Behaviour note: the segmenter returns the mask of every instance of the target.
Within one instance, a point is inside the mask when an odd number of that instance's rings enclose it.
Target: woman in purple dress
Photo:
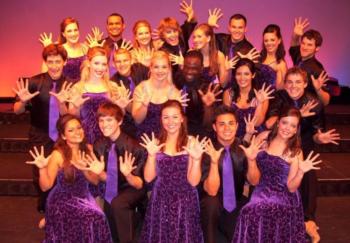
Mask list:
[[[79,42],[80,34],[79,28],[79,24],[77,20],[71,17],[67,17],[61,22],[60,27],[60,35],[58,41],[58,43],[62,45],[66,50],[68,54],[67,62],[64,67],[63,71],[63,75],[64,75],[67,81],[75,83],[79,81],[81,72],[81,66],[83,62],[86,58],[86,54],[88,50],[88,46],[84,43]],[[52,43],[52,35],[47,35],[46,33],[42,33],[39,40],[44,46],[46,46]],[[48,68],[45,66],[43,66],[43,71]]]
[[[92,243],[99,242],[103,243],[108,242],[112,242],[109,227],[105,216],[103,212],[98,206],[90,193],[88,188],[89,182],[97,183],[99,176],[103,171],[104,163],[97,160],[95,157],[89,161],[89,167],[84,170],[77,170],[74,165],[82,162],[81,152],[88,154],[92,153],[92,147],[87,145],[80,120],[76,117],[67,113],[59,119],[57,123],[57,128],[59,136],[53,151],[49,157],[45,158],[42,146],[40,153],[36,147],[30,153],[35,160],[27,163],[36,165],[40,171],[39,182],[43,192],[52,188],[48,197],[46,206],[45,215],[46,222],[45,229],[45,238],[44,242],[87,242]]]
[[[144,171],[145,182],[150,182],[154,180],[154,184],[149,203],[147,209],[144,223],[139,242],[144,243],[161,243],[171,242],[194,243],[203,242],[203,238],[200,221],[198,193],[196,187],[200,180],[201,174],[201,158],[206,141],[188,137],[187,132],[184,112],[180,103],[174,100],[169,100],[162,106],[161,115],[161,128],[159,140],[154,137],[154,134],[150,137],[145,134],[141,138],[143,142],[140,144],[148,150],[148,156]]]
[[[150,136],[153,131],[158,136],[160,129],[160,111],[161,107],[167,100],[172,99],[178,100],[182,103],[187,101],[183,95],[181,98],[181,93],[174,85],[172,81],[171,65],[168,54],[163,51],[156,51],[153,55],[150,66],[150,78],[141,82],[134,90],[132,108],[132,115],[137,125],[137,137],[140,137],[144,133]]]
[[[304,161],[300,145],[300,125],[301,115],[298,109],[290,108],[281,112],[279,120],[273,128],[271,132],[264,132],[252,140],[250,147],[246,148],[241,146],[249,161],[256,162],[260,172],[260,178],[259,183],[253,192],[250,202],[241,209],[234,235],[233,242],[306,242],[306,238],[302,205],[300,196],[298,189],[304,174],[310,170],[319,168],[314,166],[322,161],[316,161],[319,155],[312,156],[312,151]],[[267,137],[267,144],[262,151],[259,147],[259,143],[261,146],[262,137]]]
[[[256,74],[254,62],[248,59],[244,58],[238,61],[234,72],[235,78],[233,83],[231,87],[224,92],[223,98],[223,102],[225,105],[233,107],[236,111],[238,118],[238,122],[239,124],[236,135],[237,137],[242,138],[245,134],[246,128],[245,121],[249,116],[254,117],[256,122],[255,124],[257,131],[262,131],[263,129],[262,125],[265,119],[265,115],[268,107],[268,99],[273,98],[269,96],[273,92],[270,88],[270,86],[266,87],[264,83],[260,88],[255,77]]]

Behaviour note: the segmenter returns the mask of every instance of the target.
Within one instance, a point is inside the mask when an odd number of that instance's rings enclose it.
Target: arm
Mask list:
[[[186,147],[182,147],[189,153],[189,160],[187,172],[187,179],[190,184],[194,187],[198,185],[200,181],[201,177],[201,165],[202,153],[203,155],[205,145],[207,140],[204,137],[200,142],[198,137],[196,138],[190,137]]]
[[[156,171],[156,155],[151,155],[149,154],[146,161],[144,169],[144,175],[145,181],[149,183],[150,182],[155,178],[157,174]]]
[[[232,102],[232,99],[230,93],[231,89],[228,89],[224,91],[223,98],[223,104],[227,106],[231,106]]]
[[[224,54],[220,51],[218,51],[218,56],[219,74],[219,79],[221,87],[225,87],[227,83],[230,79],[232,74],[231,69],[226,69],[226,67],[225,62],[226,62]]]
[[[136,87],[133,95],[132,110],[132,116],[137,124],[138,124],[142,123],[145,118],[147,114],[149,102],[150,102],[151,98],[146,89],[145,84],[146,83],[141,83]]]
[[[280,60],[282,61],[278,64],[276,72],[276,89],[279,90],[283,89],[284,87],[284,81],[285,75],[287,71],[287,65],[285,61],[284,60]]]
[[[44,168],[39,168],[39,182],[40,188],[44,191],[51,189],[54,184],[58,171],[61,167],[59,165],[63,163],[63,158],[61,154],[61,153],[56,150],[54,150],[49,158],[47,166],[43,167]]]

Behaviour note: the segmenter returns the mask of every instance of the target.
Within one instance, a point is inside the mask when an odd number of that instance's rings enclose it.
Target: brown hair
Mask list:
[[[295,117],[297,117],[299,121],[297,131],[297,133],[292,136],[287,142],[287,146],[283,152],[283,155],[287,155],[290,151],[290,156],[293,157],[297,155],[301,150],[300,126],[301,119],[302,119],[300,111],[296,108],[292,107],[287,107],[281,111],[279,115],[278,120],[274,125],[272,128],[272,130],[268,136],[267,141],[268,146],[269,146],[272,140],[277,136],[278,128],[278,122],[281,118],[290,116]]]
[[[139,48],[140,46],[137,40],[136,41],[136,36],[138,28],[143,27],[147,27],[149,30],[151,36],[152,29],[150,23],[146,20],[138,20],[134,25],[132,30],[134,35],[133,46],[135,48]],[[150,44],[150,48],[153,48],[153,45],[152,40],[151,38]]]
[[[44,61],[47,61],[48,56],[55,56],[60,55],[64,61],[66,61],[68,56],[67,52],[63,46],[58,44],[51,44],[47,46],[43,49],[42,55],[42,59],[43,57]]]
[[[77,26],[79,30],[79,24],[77,20],[71,17],[68,17],[64,19],[63,20],[60,25],[60,33],[59,40],[59,44],[63,44],[66,43],[66,39],[63,35],[63,31],[64,32],[66,27],[70,24],[75,23]]]
[[[121,108],[117,105],[113,103],[109,102],[105,102],[100,105],[97,111],[97,118],[99,119],[100,117],[111,116],[115,118],[118,122],[122,121],[124,114]]]
[[[63,135],[64,137],[66,127],[69,121],[73,120],[77,120],[81,125],[81,120],[77,117],[73,115],[69,114],[65,114],[59,118],[56,124],[56,128],[58,132],[58,138],[54,146],[54,149],[59,151],[62,154],[63,158],[63,166],[64,176],[66,181],[71,183],[74,182],[75,176],[75,170],[73,165],[71,165],[72,155],[72,150],[67,143],[62,137]],[[86,138],[84,137],[83,141],[79,144],[79,148],[80,150],[86,152],[84,153],[88,153],[90,152],[87,146]]]
[[[164,109],[171,107],[177,108],[180,111],[181,115],[184,119],[184,120],[181,125],[179,133],[177,140],[176,148],[177,152],[181,151],[183,146],[186,146],[188,140],[187,127],[187,123],[186,118],[183,107],[182,106],[180,102],[176,100],[167,100],[162,106],[161,110],[161,114],[162,114]],[[167,137],[167,133],[163,126],[163,124],[160,129],[159,138],[160,145],[166,141]]]
[[[299,67],[295,66],[296,67],[289,68],[286,73],[284,82],[285,84],[289,75],[297,75],[297,74],[301,76],[305,84],[306,83],[308,82],[307,75],[306,71]]]
[[[162,39],[164,39],[163,34],[164,30],[168,28],[178,31],[180,36],[182,32],[181,28],[178,22],[175,18],[171,17],[166,17],[161,20],[158,26],[158,28],[159,34]]]

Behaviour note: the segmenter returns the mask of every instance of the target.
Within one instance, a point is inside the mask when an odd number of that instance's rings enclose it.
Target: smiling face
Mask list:
[[[125,28],[125,24],[123,22],[122,18],[119,16],[109,16],[107,22],[107,30],[108,34],[111,38],[116,39],[121,38],[122,35]]]
[[[254,78],[255,74],[253,74],[247,65],[243,65],[239,67],[238,67],[236,71],[235,77],[238,85],[240,89],[246,88],[250,88],[252,85],[252,79]]]
[[[119,121],[113,116],[100,116],[98,119],[98,124],[100,129],[105,137],[108,137],[112,139],[118,136],[120,132],[120,126],[122,122],[123,121]]]
[[[227,114],[222,114],[218,116],[217,117],[215,123],[213,124],[213,128],[216,133],[217,138],[220,143],[221,144],[225,146],[232,144],[235,138],[237,129],[238,128],[238,124],[236,120],[234,115],[230,113],[225,113]]]
[[[167,133],[168,134],[175,134],[179,132],[183,122],[184,122],[184,119],[178,107],[170,106],[171,107],[167,107],[162,110],[161,118],[161,122],[163,127]]]
[[[75,44],[79,42],[80,32],[79,34],[79,29],[77,23],[69,23],[65,28],[64,32],[62,34],[66,39],[67,42],[73,44]]]
[[[123,76],[127,77],[129,76],[131,72],[131,68],[132,62],[131,57],[129,53],[119,53],[114,55],[114,64],[118,73]]]
[[[246,31],[247,31],[246,28],[245,21],[242,19],[232,19],[230,22],[229,27],[228,29],[231,35],[231,38],[232,42],[236,43],[244,39]]]
[[[62,75],[63,70],[65,63],[61,55],[50,55],[48,56],[47,57],[45,63],[48,69],[48,73],[50,77],[54,80],[55,80],[59,79]]]
[[[298,117],[294,116],[288,116],[280,118],[277,125],[278,125],[277,136],[278,136],[286,140],[287,140],[293,137],[297,132],[299,124],[299,120]]]
[[[306,80],[304,80],[303,76],[297,73],[293,73],[286,76],[284,87],[288,94],[293,100],[297,100],[302,97],[305,91],[306,86],[307,88],[307,84]]]
[[[94,56],[90,61],[90,77],[99,78],[97,79],[102,79],[107,71],[108,70],[108,66],[107,57],[103,55],[96,55],[98,56]]]
[[[179,31],[175,29],[169,28],[165,28],[162,34],[162,36],[165,42],[172,46],[177,46],[179,43]]]
[[[83,141],[84,137],[84,131],[81,124],[78,120],[74,119],[71,120],[67,122],[64,130],[64,134],[61,135],[64,140],[66,140],[67,144],[71,145],[75,145],[79,144]]]
[[[277,50],[280,43],[281,43],[281,39],[278,38],[275,32],[271,33],[265,33],[263,37],[264,46],[265,46],[267,52],[270,53],[276,53]]]
[[[158,81],[165,81],[169,78],[168,77],[170,70],[170,65],[168,60],[164,57],[157,57],[159,58],[154,58],[152,59],[150,67],[151,77],[152,78]]]
[[[185,57],[184,61],[183,72],[185,79],[186,82],[192,82],[199,78],[202,72],[203,66],[203,65],[200,59],[195,57]]]
[[[151,41],[151,30],[146,26],[141,26],[137,28],[135,36],[136,41],[138,42],[140,46],[143,46],[148,47],[150,45]]]
[[[206,35],[205,34],[203,30],[199,28],[200,29],[196,29],[193,33],[193,44],[195,49],[199,50],[207,46],[210,41],[210,37]]]
[[[307,37],[303,37],[305,38],[302,38],[300,46],[300,54],[302,58],[302,59],[306,59],[310,58],[316,54],[316,53],[319,49],[319,47],[316,47],[316,43],[315,39],[308,39]]]

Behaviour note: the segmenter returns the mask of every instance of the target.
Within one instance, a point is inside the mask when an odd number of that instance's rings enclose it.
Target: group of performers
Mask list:
[[[13,112],[20,114],[29,109],[31,120],[29,139],[33,148],[29,151],[34,160],[26,162],[34,165],[34,181],[39,191],[38,209],[46,212],[41,224],[45,229],[45,242],[217,242],[219,231],[227,242],[307,242],[310,238],[314,243],[320,240],[315,219],[317,188],[316,171],[321,160],[313,150],[315,144],[337,143],[341,136],[334,130],[324,131],[324,108],[330,101],[326,72],[315,56],[322,44],[322,35],[316,30],[306,30],[309,24],[308,19],[296,18],[289,50],[294,66],[288,68],[284,58],[286,53],[279,25],[271,24],[264,29],[262,36],[262,48],[259,53],[246,38],[247,20],[242,14],[232,14],[228,24],[228,33],[214,33],[223,12],[219,9],[210,10],[207,23],[197,24],[192,4],[182,1],[179,9],[187,16],[182,26],[173,16],[161,19],[156,30],[152,30],[148,20],[137,20],[132,29],[134,37],[132,43],[122,38],[125,27],[123,16],[117,13],[109,15],[106,22],[107,37],[95,26],[84,42],[80,40],[78,20],[70,17],[64,19],[60,26],[60,35],[57,42],[52,41],[52,34],[42,33],[39,39],[44,46],[42,72],[28,79],[20,78],[13,89],[17,96]]]

